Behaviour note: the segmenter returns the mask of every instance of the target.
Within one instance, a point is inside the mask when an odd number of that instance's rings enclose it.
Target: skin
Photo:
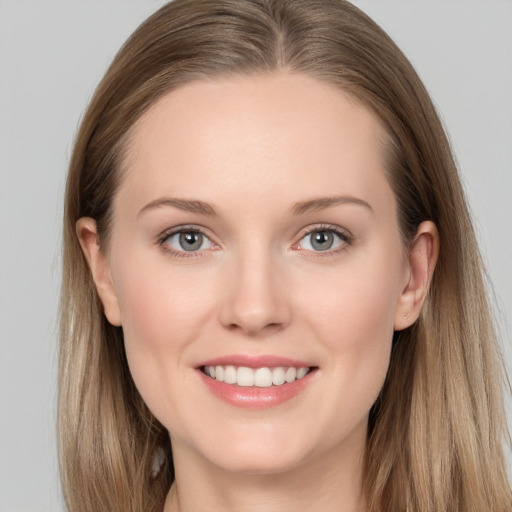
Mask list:
[[[278,73],[271,75],[220,79],[189,84],[161,98],[135,125],[114,206],[112,238],[106,251],[100,251],[94,219],[79,219],[77,231],[110,323],[123,326],[127,357],[135,383],[150,409],[170,432],[177,477],[166,502],[165,511],[217,510],[222,511],[348,511],[365,510],[360,496],[362,464],[369,410],[379,394],[388,368],[393,331],[411,326],[419,314],[438,254],[438,235],[433,223],[422,223],[412,246],[405,249],[399,234],[395,198],[385,176],[383,153],[386,135],[377,118],[357,101],[338,90],[306,76]],[[256,410],[238,408],[219,399],[206,388],[196,368],[200,362],[229,354],[275,355],[311,362],[317,369],[299,395],[277,406]],[[183,226],[201,228],[206,237],[199,251],[187,252],[180,248],[177,237],[165,239],[166,230]],[[316,251],[307,232],[336,227],[342,234],[328,251]],[[208,202],[217,214],[185,211],[176,203],[153,204],[163,198]],[[296,203],[342,196],[346,200],[297,211]]]

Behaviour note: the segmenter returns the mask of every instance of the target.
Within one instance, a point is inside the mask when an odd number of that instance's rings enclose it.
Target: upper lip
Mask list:
[[[285,357],[270,355],[260,355],[234,354],[219,357],[205,361],[198,365],[199,368],[206,366],[226,366],[230,365],[240,367],[246,367],[256,369],[266,367],[294,367],[298,368],[303,367],[310,367],[315,366],[310,362],[297,360]]]

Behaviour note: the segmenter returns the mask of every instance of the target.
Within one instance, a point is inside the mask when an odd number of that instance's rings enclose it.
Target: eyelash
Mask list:
[[[184,233],[196,233],[201,235],[211,241],[209,236],[201,229],[195,226],[188,226],[180,226],[164,232],[158,237],[157,242],[164,252],[173,256],[174,257],[187,259],[204,257],[201,251],[179,251],[175,250],[165,243],[168,239],[177,234]]]
[[[315,258],[332,257],[344,251],[354,243],[355,237],[348,232],[335,225],[325,224],[320,224],[307,229],[301,233],[299,240],[291,246],[298,250],[307,251],[309,257]],[[298,246],[304,238],[315,233],[320,233],[325,232],[332,233],[338,236],[341,241],[341,246],[331,250],[319,251],[315,251],[300,249]]]
[[[353,245],[355,239],[351,234],[335,225],[323,224],[316,225],[302,232],[299,239],[291,246],[296,250],[309,252],[309,257],[327,257],[336,255],[341,252],[345,251],[349,246]],[[178,251],[173,249],[165,243],[168,239],[177,234],[184,233],[196,233],[201,235],[211,242],[212,244],[216,245],[204,231],[196,226],[188,226],[184,225],[164,232],[157,238],[157,243],[165,253],[170,254],[174,257],[187,259],[203,257],[202,251]],[[298,247],[301,241],[310,234],[324,232],[332,233],[339,237],[342,243],[339,247],[332,250],[318,251],[305,250]]]

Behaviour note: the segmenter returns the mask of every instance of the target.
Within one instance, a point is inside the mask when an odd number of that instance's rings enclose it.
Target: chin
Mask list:
[[[268,452],[264,455],[261,451],[258,453],[239,453],[229,457],[210,461],[218,467],[228,472],[243,475],[277,475],[286,473],[294,470],[301,466],[306,460],[297,454],[285,453],[281,450],[270,454]]]
[[[238,433],[226,432],[229,434],[223,439],[211,440],[202,452],[203,456],[208,459],[210,463],[226,471],[238,474],[255,475],[273,475],[285,473],[294,470],[313,458],[319,447],[312,442],[312,437],[291,435],[288,429],[282,430],[261,426],[260,430],[252,428]]]

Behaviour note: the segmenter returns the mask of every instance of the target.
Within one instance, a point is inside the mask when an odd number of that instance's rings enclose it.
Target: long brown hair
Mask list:
[[[507,435],[502,394],[505,377],[486,296],[483,268],[468,211],[447,138],[430,98],[409,62],[386,34],[360,10],[343,0],[174,0],[145,21],[120,50],[97,89],[77,134],[68,177],[65,203],[59,399],[59,442],[62,482],[66,503],[71,512],[160,511],[174,475],[169,435],[144,404],[130,376],[124,352],[122,329],[107,323],[75,232],[76,221],[84,215],[96,219],[103,249],[108,246],[112,201],[122,176],[123,156],[129,144],[130,129],[145,111],[166,93],[190,81],[219,76],[274,72],[278,70],[309,75],[354,95],[381,119],[388,133],[387,176],[397,198],[400,227],[405,246],[411,241],[420,222],[430,219],[438,226],[441,250],[428,298],[418,321],[411,328],[395,333],[390,367],[384,387],[370,414],[364,473],[364,490],[371,512],[496,512],[512,510],[512,500],[505,467],[503,442]]]

